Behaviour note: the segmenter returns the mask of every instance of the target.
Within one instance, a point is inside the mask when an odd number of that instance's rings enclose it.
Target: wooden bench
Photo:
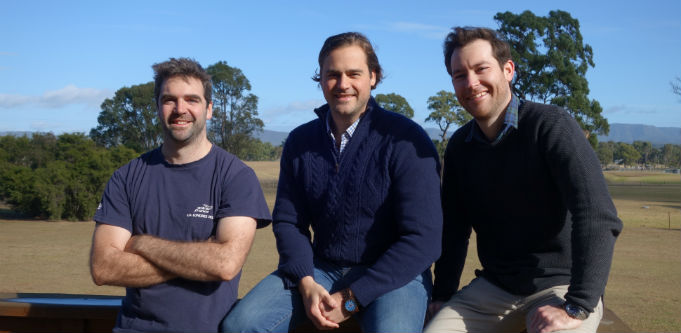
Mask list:
[[[114,326],[122,297],[118,296],[55,294],[20,293],[16,294],[0,294],[0,333],[9,332],[95,332],[110,332]],[[633,332],[615,313],[606,307],[598,332]],[[343,323],[340,328],[332,332],[359,332],[360,328],[357,321],[351,319]],[[306,322],[294,331],[299,333],[318,332],[310,322]]]

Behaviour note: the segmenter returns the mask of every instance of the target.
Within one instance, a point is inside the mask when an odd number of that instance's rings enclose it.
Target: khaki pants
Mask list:
[[[447,332],[520,332],[526,329],[526,322],[537,308],[546,305],[552,305],[561,306],[565,301],[564,296],[567,292],[567,285],[553,287],[528,296],[520,296],[511,294],[496,286],[485,279],[480,277],[475,279],[452,297],[448,302],[444,303],[441,309],[428,324],[425,328],[424,333]],[[603,314],[603,304],[600,300],[598,305],[586,320],[576,329],[562,332],[596,332]]]

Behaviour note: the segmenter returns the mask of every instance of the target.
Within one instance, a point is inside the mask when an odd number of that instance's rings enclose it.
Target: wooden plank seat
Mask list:
[[[60,294],[19,293],[15,294],[0,294],[0,333],[9,332],[110,332],[114,326],[122,297],[118,296],[88,295]],[[597,332],[633,332],[614,312],[605,307],[603,318]],[[359,332],[360,328],[357,320],[351,319],[341,324],[340,328],[332,332]],[[320,332],[309,322],[305,322],[296,329],[296,333]]]

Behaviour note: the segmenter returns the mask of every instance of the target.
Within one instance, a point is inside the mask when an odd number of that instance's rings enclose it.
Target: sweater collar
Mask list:
[[[505,135],[511,128],[518,129],[518,110],[522,100],[512,93],[511,101],[505,111],[504,121],[504,125],[502,129],[498,134],[495,139],[491,142],[487,139],[477,125],[477,124],[473,119],[473,125],[464,142],[470,142],[474,140],[493,145],[498,144]]]

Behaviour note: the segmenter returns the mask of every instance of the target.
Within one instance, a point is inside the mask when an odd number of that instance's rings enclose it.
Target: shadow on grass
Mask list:
[[[6,207],[1,207],[0,210],[0,219],[9,220],[29,220],[33,218],[31,218],[23,214]]]
[[[651,227],[651,229],[661,230],[666,231],[681,231],[681,228],[675,227],[668,228],[666,227]]]

